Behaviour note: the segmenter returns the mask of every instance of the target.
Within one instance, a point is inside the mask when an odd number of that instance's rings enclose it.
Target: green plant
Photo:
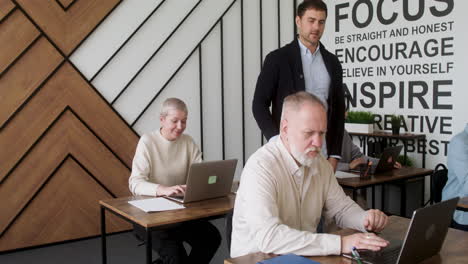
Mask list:
[[[349,111],[346,118],[345,122],[350,123],[354,123],[373,124],[374,122],[374,115],[371,113],[373,112],[359,111]]]
[[[399,115],[391,115],[391,121],[392,127],[401,127],[403,119],[403,117]]]
[[[409,167],[413,167],[414,162],[413,161],[410,157],[407,156],[405,160],[405,158],[404,155],[399,155],[397,159],[398,162],[403,166]]]

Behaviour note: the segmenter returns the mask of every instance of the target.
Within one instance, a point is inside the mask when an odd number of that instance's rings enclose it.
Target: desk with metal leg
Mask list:
[[[344,188],[351,189],[353,192],[353,200],[356,201],[357,195],[356,193],[358,189],[364,189],[368,187],[378,186],[379,185],[383,187],[384,184],[402,182],[411,179],[428,176],[432,175],[433,170],[428,169],[404,167],[400,169],[396,169],[389,171],[376,174],[367,179],[363,179],[358,176],[354,178],[337,178],[338,183]],[[406,211],[406,189],[404,188],[401,193],[400,214],[402,216],[404,216]],[[373,193],[372,198],[372,207],[376,208],[375,207],[375,196]],[[384,210],[384,200],[382,194],[382,210]]]
[[[422,142],[423,149],[421,153],[422,157],[422,168],[425,168],[426,154],[426,135],[422,134],[403,133],[396,135],[388,132],[382,131],[371,133],[358,133],[350,132],[349,134],[352,136],[357,136],[359,139],[365,155],[369,155],[369,150],[367,149],[370,137],[372,138],[377,142],[380,138],[379,142],[383,142],[383,146],[389,146],[396,145],[400,140],[404,146],[403,151],[404,159],[407,160],[408,147],[408,143],[411,139],[417,142],[420,141]],[[423,182],[422,187],[423,188],[422,195],[422,204],[424,204],[425,185]],[[403,181],[399,186],[402,193],[404,192],[406,188]],[[372,193],[375,194],[375,188],[376,187],[372,186]]]
[[[159,228],[163,228],[168,225],[200,219],[211,219],[223,217],[234,208],[235,194],[228,195],[230,196],[190,203],[183,205],[187,208],[176,210],[147,213],[128,203],[128,201],[155,197],[146,197],[142,196],[119,198],[100,201],[101,225],[102,264],[107,264],[106,225],[106,211],[110,212],[114,214],[128,222],[142,226],[146,231],[145,240],[146,238],[146,264],[152,264],[152,242],[151,231]]]

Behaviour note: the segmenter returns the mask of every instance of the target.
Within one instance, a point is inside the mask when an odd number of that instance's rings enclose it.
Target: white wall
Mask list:
[[[293,16],[294,0],[202,0],[163,1],[159,0],[124,0],[71,57],[73,62],[134,129],[140,134],[158,128],[158,112],[162,101],[169,96],[178,96],[187,102],[190,112],[187,130],[203,148],[205,159],[239,158],[238,178],[245,160],[262,145],[262,138],[251,111],[251,103],[256,81],[263,59],[268,52],[291,41],[294,35]],[[346,71],[365,69],[374,71],[372,76],[345,76],[344,82],[351,91],[354,83],[358,89],[354,95],[357,103],[354,109],[370,110],[379,115],[400,114],[406,117],[409,132],[426,134],[429,141],[426,167],[431,167],[440,162],[445,162],[445,143],[468,122],[467,112],[463,106],[468,90],[463,88],[467,78],[463,70],[467,68],[467,34],[462,33],[467,20],[462,11],[468,9],[468,2],[457,0],[426,0],[424,8],[419,9],[418,1],[401,0],[397,1],[328,0],[329,16],[323,41],[329,50],[337,51]],[[355,49],[371,49],[375,52],[398,42],[407,44],[409,48],[416,44],[422,51],[422,57],[414,55],[409,59],[399,58],[357,61],[345,60],[344,51]],[[432,74],[392,74],[390,67],[432,63],[442,66],[447,72]],[[428,26],[437,23],[451,23],[451,28],[442,32],[421,34],[412,34],[411,29],[416,26]],[[413,100],[413,106],[409,106],[409,83],[416,82],[427,86],[427,93]],[[433,57],[424,54],[424,44],[429,42],[430,48],[441,47],[440,42],[444,37],[447,56],[441,56],[440,51]],[[386,37],[372,40],[346,41],[354,35],[385,31]],[[379,100],[383,97],[379,90],[379,85],[386,82],[396,86],[395,94],[383,99],[383,105],[379,105]],[[387,20],[395,11],[396,20],[386,26],[378,20],[378,2],[383,2],[381,15]],[[408,3],[408,13],[414,16],[421,10],[422,16],[414,21],[405,20],[403,6]],[[373,14],[368,25],[360,28],[353,23],[353,6],[357,21],[363,23],[369,16],[369,6]],[[431,14],[431,8],[443,12],[453,1],[455,7],[439,18]],[[390,32],[397,29],[410,32],[406,36],[390,37]],[[336,10],[342,4],[339,14],[348,16],[338,21],[340,29],[336,30]],[[438,96],[434,94],[434,81],[443,81]],[[411,153],[417,165],[421,165],[421,154]],[[376,68],[385,68],[386,74],[377,75]],[[415,84],[414,93],[422,92],[423,88]],[[367,82],[373,84],[375,89],[368,87],[360,88]],[[442,109],[434,104],[434,99],[439,104],[451,109]],[[414,116],[416,121],[412,125],[408,116]],[[339,37],[344,38],[342,43],[336,42]],[[390,88],[384,87],[383,92],[388,93]],[[135,32],[146,18],[145,23]],[[453,68],[447,70],[447,64]],[[434,126],[434,131],[427,125]]]
[[[467,61],[467,37],[463,32],[468,18],[462,12],[468,7],[468,2],[457,0],[445,0],[441,1],[431,0],[421,1],[405,0],[393,1],[337,0],[328,6],[330,14],[327,23],[328,30],[323,40],[339,57],[345,71],[344,82],[357,101],[354,110],[369,110],[380,115],[400,114],[405,117],[408,132],[419,134],[426,134],[428,143],[426,167],[433,168],[438,162],[446,163],[446,145],[452,136],[462,130],[468,120],[466,109],[463,105],[463,98],[468,96],[468,90],[463,88],[467,78],[465,72]],[[434,67],[431,73],[400,72],[391,70],[406,67]],[[430,27],[438,27],[437,32],[429,32],[413,31],[413,29],[426,29]],[[345,52],[353,52],[363,60],[350,59]],[[386,51],[388,55],[393,46],[393,55],[388,59],[383,59],[382,52]],[[417,165],[421,166],[421,155],[412,153]],[[397,45],[401,48],[402,52],[395,52]],[[421,93],[420,97],[411,95],[411,89],[414,94]],[[389,20],[394,16],[394,20],[387,23],[383,20]],[[393,93],[391,86],[396,87]],[[356,73],[358,70],[367,72]],[[384,121],[380,124],[385,128]],[[356,93],[352,90],[356,87]],[[390,129],[389,123],[386,129]],[[383,69],[386,73],[378,70]]]
[[[468,9],[468,2],[457,0],[428,0],[424,1],[404,0],[394,1],[336,0],[329,4],[329,18],[327,22],[327,30],[323,40],[339,57],[345,71],[344,81],[356,101],[355,110],[371,111],[382,116],[396,114],[404,116],[407,126],[405,131],[418,134],[425,134],[427,138],[426,167],[433,168],[439,163],[446,163],[446,147],[452,136],[462,130],[468,121],[465,99],[468,95],[468,90],[464,88],[468,78],[464,70],[467,66],[467,51],[468,39],[464,31],[467,20],[464,10]],[[429,73],[401,72],[391,70],[406,67],[435,67]],[[421,153],[424,148],[415,148],[410,155],[418,167],[422,165]],[[383,59],[382,52],[391,50],[392,45],[394,53],[387,59]],[[356,56],[360,55],[361,60],[346,57],[346,52],[355,52]],[[381,126],[390,130],[390,124],[386,125],[381,121]],[[397,44],[401,49],[397,56],[395,51]],[[426,190],[429,190],[429,180],[426,178]],[[430,27],[434,28],[434,32],[427,32]],[[414,97],[415,93],[420,93],[420,97]],[[396,88],[393,94],[391,86]],[[355,71],[361,71],[360,75]]]
[[[167,97],[179,97],[187,103],[189,108],[189,119],[186,133],[190,134],[203,149],[205,159],[210,160],[226,158],[239,158],[239,163],[235,177],[239,178],[245,160],[262,145],[262,137],[251,111],[251,104],[256,81],[264,56],[272,50],[291,41],[294,36],[293,17],[294,1],[254,0],[184,0],[178,1],[144,0],[125,0],[120,4],[71,57],[72,61],[97,89],[135,130],[140,135],[159,127],[158,115],[161,104]],[[278,28],[278,2],[280,2],[280,25]],[[263,17],[260,24],[260,9]]]

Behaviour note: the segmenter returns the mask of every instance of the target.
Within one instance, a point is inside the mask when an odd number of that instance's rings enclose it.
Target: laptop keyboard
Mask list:
[[[184,196],[177,195],[173,195],[168,197],[170,198],[177,201],[182,202],[184,201]]]
[[[398,261],[397,260],[401,247],[394,247],[396,248],[387,249],[375,252],[373,251],[360,251],[361,258],[367,262],[373,263],[376,264],[394,264]]]

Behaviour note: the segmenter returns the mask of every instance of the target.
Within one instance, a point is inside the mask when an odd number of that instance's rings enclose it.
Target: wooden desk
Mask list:
[[[422,134],[400,133],[402,134],[397,135],[387,132],[362,133],[354,133],[350,132],[349,134],[352,136],[357,136],[363,146],[363,153],[367,155],[368,154],[366,150],[370,138],[380,138],[385,141],[385,145],[392,145],[388,144],[387,140],[395,139],[400,140],[403,144],[405,146],[403,147],[405,160],[407,157],[407,144],[408,140],[422,140],[424,143],[424,150],[422,153],[422,167],[425,168],[426,143],[425,138],[426,140],[426,135]]]
[[[234,193],[229,195],[230,196],[186,204],[184,209],[166,211],[151,213],[146,213],[128,203],[128,201],[155,197],[142,196],[138,196],[112,199],[100,201],[101,213],[101,229],[102,251],[102,264],[107,263],[106,232],[105,221],[105,212],[106,210],[114,214],[131,223],[142,226],[146,231],[146,263],[152,264],[152,251],[151,230],[173,224],[199,219],[209,219],[222,217],[232,210],[234,206],[235,197]]]
[[[420,263],[423,264],[441,264],[464,263],[468,263],[468,250],[466,250],[466,246],[468,243],[468,232],[465,232],[450,228],[441,250],[438,254]],[[402,240],[404,238],[410,219],[396,216],[390,216],[388,225],[380,235],[389,240],[397,239]],[[255,253],[244,256],[225,260],[224,264],[254,264],[262,260],[274,257],[274,254]],[[353,264],[352,260],[339,256],[325,256],[321,257],[309,257],[309,259],[314,260],[323,264]],[[356,232],[348,229],[337,232],[335,234],[346,235]]]
[[[356,200],[357,196],[357,190],[378,185],[382,185],[387,183],[391,183],[400,182],[410,179],[432,175],[433,170],[428,169],[407,167],[404,167],[400,169],[396,169],[389,171],[376,174],[367,179],[361,179],[358,174],[356,178],[337,178],[338,182],[343,188],[352,189],[353,193],[353,200],[357,201]],[[405,184],[400,184],[401,192],[400,215],[404,217],[406,210],[406,189]],[[382,188],[381,196],[382,206],[382,210],[384,210],[384,188]],[[372,193],[372,206],[375,207],[375,193],[373,188]]]
[[[457,205],[457,210],[468,212],[468,197],[464,197],[460,199],[458,204]]]

